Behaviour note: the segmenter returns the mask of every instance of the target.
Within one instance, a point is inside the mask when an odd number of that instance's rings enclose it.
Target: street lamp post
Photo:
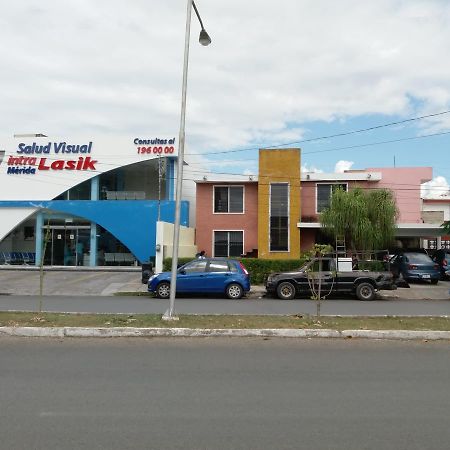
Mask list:
[[[187,89],[187,80],[188,68],[191,12],[193,7],[201,26],[201,30],[199,38],[199,43],[205,46],[210,44],[211,40],[204,27],[196,6],[193,0],[187,0],[186,24],[182,88],[181,112],[179,136],[179,145],[177,165],[176,197],[172,257],[171,282],[169,304],[169,308],[163,316],[163,320],[177,320],[174,307],[176,292],[176,282],[178,259],[178,255],[180,228],[181,203],[183,171],[185,136],[186,95]]]

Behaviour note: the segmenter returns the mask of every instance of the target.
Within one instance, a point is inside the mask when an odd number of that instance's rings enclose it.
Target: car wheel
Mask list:
[[[439,280],[437,279],[431,279],[431,283],[432,285],[436,285],[437,284]]]
[[[170,294],[170,283],[165,281],[160,283],[159,283],[156,289],[156,293],[157,297],[164,299],[165,299],[169,298]]]
[[[290,300],[294,298],[296,293],[295,288],[293,284],[289,282],[283,282],[278,285],[277,290],[277,297],[283,300]]]
[[[372,300],[375,298],[376,292],[375,294],[375,289],[372,284],[365,282],[363,282],[358,285],[356,289],[356,294],[359,300],[368,301]]]
[[[226,294],[229,299],[240,299],[243,295],[243,288],[237,283],[232,283],[226,287]]]

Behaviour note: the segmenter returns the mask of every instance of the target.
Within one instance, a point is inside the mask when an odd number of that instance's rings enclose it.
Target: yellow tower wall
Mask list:
[[[258,203],[258,257],[264,259],[298,259],[300,256],[300,232],[296,225],[300,220],[300,177],[301,157],[299,148],[293,148],[291,149],[268,149],[260,150],[259,155]],[[288,226],[289,230],[288,251],[270,251],[269,241],[270,235],[270,183],[288,183],[289,187],[289,201]]]

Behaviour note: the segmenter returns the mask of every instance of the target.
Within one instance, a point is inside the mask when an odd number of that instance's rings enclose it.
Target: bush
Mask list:
[[[167,258],[163,260],[163,271],[171,271],[172,267],[172,258]],[[186,258],[186,257],[182,258],[178,258],[178,267],[185,264],[186,263],[191,261],[196,258],[190,257]]]
[[[298,259],[280,260],[249,258],[237,258],[244,264],[250,275],[250,280],[252,284],[264,284],[268,275],[272,272],[278,272],[294,270],[298,269],[302,264],[310,258],[306,255]],[[171,271],[172,258],[165,258],[163,264],[163,271]],[[178,264],[181,265],[192,260],[194,258],[178,258]]]
[[[273,272],[281,272],[295,270],[304,264],[309,258],[305,256],[298,259],[281,260],[250,258],[244,258],[240,259],[249,272],[251,283],[257,285],[264,284],[269,274]]]
[[[360,260],[357,265],[358,269],[359,270],[378,271],[384,271],[388,270],[385,262],[376,260]]]

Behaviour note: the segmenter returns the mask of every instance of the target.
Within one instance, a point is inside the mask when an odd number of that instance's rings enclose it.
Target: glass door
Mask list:
[[[44,262],[45,265],[60,266],[78,266],[87,265],[89,262],[90,238],[90,225],[74,226],[69,226],[51,225],[43,230],[44,234],[45,257]]]

